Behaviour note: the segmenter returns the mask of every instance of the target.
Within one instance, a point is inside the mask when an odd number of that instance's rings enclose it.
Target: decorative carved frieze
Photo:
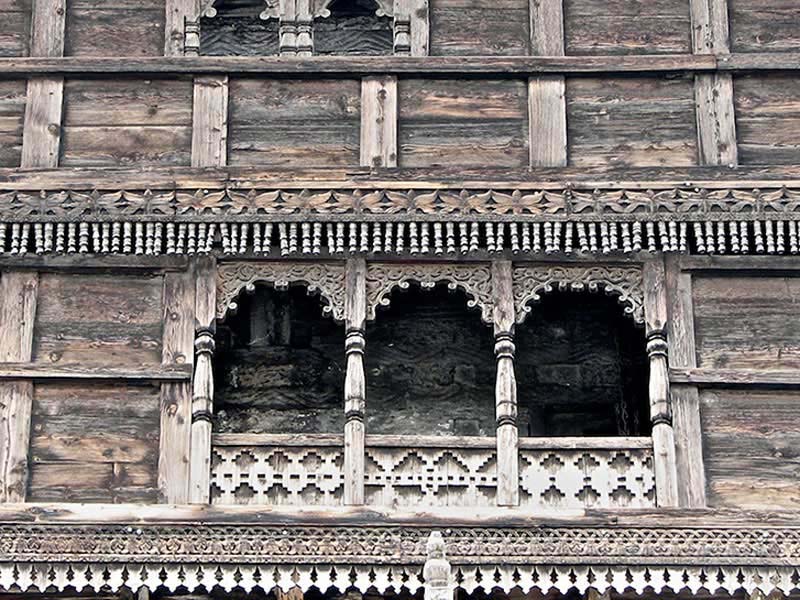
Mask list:
[[[513,290],[517,322],[522,323],[532,309],[529,304],[541,299],[541,295],[557,289],[562,290],[579,291],[586,290],[595,292],[601,290],[615,296],[624,308],[624,312],[632,317],[635,322],[640,324],[644,323],[644,298],[642,267],[633,266],[594,265],[590,266],[564,266],[536,265],[534,266],[518,266],[513,269]]]
[[[306,285],[310,293],[318,292],[328,302],[323,308],[323,314],[329,314],[338,321],[344,320],[345,285],[344,266],[340,264],[287,262],[233,262],[220,264],[218,271],[217,298],[217,318],[223,318],[238,294],[247,289],[252,289],[257,282],[269,283],[280,289],[284,288],[293,283],[301,283]]]
[[[467,307],[480,309],[482,320],[488,324],[492,323],[493,302],[490,265],[486,263],[467,264],[463,263],[420,263],[414,264],[368,263],[366,282],[367,300],[367,320],[376,319],[376,307],[389,305],[391,292],[396,288],[407,289],[412,282],[418,283],[423,289],[432,289],[437,283],[446,282],[451,290],[462,289],[470,296]]]

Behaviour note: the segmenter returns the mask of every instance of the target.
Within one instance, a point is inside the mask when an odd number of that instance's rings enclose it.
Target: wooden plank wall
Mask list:
[[[794,0],[728,0],[731,36],[731,51],[736,52],[780,52],[800,50],[800,29],[798,25],[798,3]]]
[[[529,0],[490,0],[485,1],[465,0],[430,0],[429,6],[430,22],[430,54],[435,56],[458,55],[529,55]]]
[[[800,315],[800,274],[796,264],[784,263],[788,270],[780,270],[774,259],[757,260],[749,264],[749,275],[741,272],[741,259],[709,260],[685,258],[673,261],[672,290],[673,306],[683,305],[672,317],[689,322],[679,330],[693,337],[694,356],[688,372],[695,385],[687,386],[684,377],[678,377],[680,391],[678,413],[695,404],[702,438],[702,456],[708,506],[716,508],[773,509],[800,509],[800,472],[797,467],[800,432],[800,392],[795,374],[800,364],[800,329],[797,325]],[[680,443],[682,434],[691,439],[693,434],[685,416],[676,414],[676,432]],[[673,367],[684,360],[679,349]],[[688,392],[689,388],[698,390],[695,401]],[[696,459],[684,462],[684,469]],[[672,332],[679,333],[675,322]]]
[[[25,112],[26,96],[26,82],[22,80],[0,80],[0,167],[16,167],[20,165],[22,149],[23,129],[23,121]]]
[[[249,78],[230,78],[228,164],[235,166],[256,165],[268,165],[292,167],[358,166],[360,161],[359,141],[360,137],[361,83],[359,79],[331,80],[273,80]]]
[[[192,117],[193,88],[191,79],[116,79],[70,79],[65,82],[64,118],[60,163],[62,167],[100,166],[187,166],[191,164]]]
[[[66,23],[65,55],[86,57],[113,56],[160,56],[164,54],[166,13],[164,0],[126,0],[111,2],[100,0],[69,0],[67,4]]]
[[[0,0],[0,57],[26,56],[29,52],[29,41],[31,25],[31,10],[32,0]]]

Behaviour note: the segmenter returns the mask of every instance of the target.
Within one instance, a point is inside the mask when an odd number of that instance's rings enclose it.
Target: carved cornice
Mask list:
[[[605,265],[585,266],[556,266],[538,265],[514,267],[513,272],[513,293],[517,323],[522,323],[532,310],[530,303],[541,300],[541,294],[551,292],[555,289],[574,291],[588,290],[594,292],[601,290],[616,297],[627,315],[631,316],[636,323],[644,324],[644,293],[642,269],[638,266],[609,266]]]
[[[459,288],[465,291],[470,297],[467,304],[469,308],[479,307],[482,321],[488,324],[492,323],[493,300],[492,291],[491,269],[489,264],[458,264],[446,263],[410,264],[376,263],[368,263],[366,279],[367,320],[375,320],[377,306],[389,306],[391,291],[396,288],[407,289],[411,282],[416,282],[424,289],[432,289],[437,283],[446,282],[451,290]]]
[[[217,284],[217,318],[223,318],[234,302],[235,298],[244,291],[253,287],[257,283],[268,283],[279,289],[284,289],[293,283],[301,283],[306,285],[310,293],[318,292],[328,302],[323,308],[323,314],[329,314],[338,321],[344,320],[345,285],[344,268],[343,264],[282,262],[227,262],[219,266]]]

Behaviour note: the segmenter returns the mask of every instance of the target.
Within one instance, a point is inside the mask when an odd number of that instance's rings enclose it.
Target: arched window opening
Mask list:
[[[217,352],[215,358],[215,432],[280,433],[341,433],[344,425],[342,393],[345,373],[344,340],[344,327],[322,313],[322,303],[319,297],[308,295],[305,286],[292,286],[285,290],[278,290],[265,285],[257,285],[253,294],[241,294],[236,314],[229,316],[217,331]]]
[[[463,291],[449,291],[446,285],[438,285],[429,291],[412,284],[407,290],[397,289],[392,292],[389,309],[379,312],[376,321],[367,326],[365,363],[367,383],[366,402],[366,431],[370,434],[457,436],[493,436],[495,431],[495,411],[494,396],[495,366],[492,329],[480,321],[477,311],[472,311],[467,307],[468,297]]]
[[[516,332],[516,370],[520,436],[630,436],[649,435],[648,364],[644,329],[635,325],[613,297],[589,292],[554,292],[543,297]]]
[[[314,20],[314,55],[393,55],[394,33],[392,19],[388,16],[379,16],[379,4],[373,0],[333,0],[329,6],[330,16]]]
[[[277,19],[266,20],[260,16],[264,8],[264,0],[222,0],[215,3],[211,14],[216,13],[213,17],[203,16],[200,20],[200,45],[199,52],[201,56],[254,56],[277,55],[279,51],[279,23]]]

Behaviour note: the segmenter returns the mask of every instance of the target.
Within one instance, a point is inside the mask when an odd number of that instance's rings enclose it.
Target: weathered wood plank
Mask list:
[[[225,166],[227,162],[228,110],[228,76],[216,77],[205,76],[194,78],[194,92],[192,138],[192,167],[214,167]]]
[[[734,113],[733,88],[732,76],[728,73],[700,74],[695,77],[695,93],[698,139],[698,151],[700,164],[735,166],[738,162],[738,151]]]
[[[196,20],[200,12],[201,0],[166,0],[164,43],[164,56],[184,56],[185,24],[187,20]]]
[[[318,166],[340,167],[359,164],[359,143],[361,82],[354,79],[317,81],[303,80],[272,80],[232,78],[230,82],[228,156],[230,165],[270,165],[283,167]]]
[[[670,368],[670,380],[676,383],[700,385],[704,387],[713,386],[729,387],[734,386],[746,386],[751,387],[758,386],[777,387],[775,386],[793,387],[800,386],[800,374],[796,371],[762,371],[747,369],[688,368]]]
[[[64,50],[66,0],[34,0],[33,5],[33,10],[31,30],[30,56],[55,57],[63,56]]]
[[[797,26],[797,3],[793,0],[728,0],[728,10],[730,18],[731,49],[735,52],[790,52],[800,50],[800,31]]]
[[[528,79],[530,165],[535,167],[546,166],[567,166],[567,135],[566,90],[565,78],[558,76],[545,76]]]
[[[397,77],[369,77],[362,80],[361,97],[361,121],[360,162],[361,166],[380,167],[397,167],[397,123],[398,119],[397,100]]]
[[[653,54],[690,52],[690,17],[688,3],[671,0],[564,0],[566,48],[568,54],[581,55],[648,53]]]
[[[703,390],[700,397],[710,506],[767,509],[798,509],[800,505],[800,466],[797,449],[800,444],[800,429],[798,425],[799,406],[797,391],[727,390]]]
[[[25,502],[29,466],[28,462],[33,386],[29,381],[0,382],[0,502]],[[0,361],[29,361],[31,357],[33,331],[38,297],[38,274],[34,272],[4,272],[0,278]]]
[[[187,503],[189,498],[191,429],[192,419],[192,386],[188,383],[163,383],[161,390],[161,409],[160,442],[158,464],[158,486],[163,501],[170,503]],[[180,364],[194,365],[195,282],[193,269],[183,273],[167,273],[164,277],[163,317],[164,329],[162,357],[162,365]]]
[[[54,167],[58,166],[61,135],[62,129],[61,125],[64,81],[59,77],[35,77],[28,81],[21,163],[22,167],[41,168]]]
[[[533,54],[547,56],[563,56],[565,52],[564,31],[564,0],[530,0],[529,8],[530,16],[531,49]]]
[[[570,164],[574,166],[654,166],[659,165],[688,166],[697,164],[697,134],[694,113],[693,81],[689,78],[632,77],[628,78],[567,78],[567,117]]]
[[[83,57],[142,57],[147,56],[158,57],[164,55],[167,12],[164,3],[158,0],[143,0],[139,2],[128,0],[110,3],[99,0],[71,0],[67,2],[65,55]]]
[[[490,165],[508,167],[527,165],[529,161],[526,84],[520,81],[483,81],[480,86],[465,86],[461,80],[403,79],[399,83],[399,113],[398,136],[400,152],[399,163],[403,167],[460,166]]]
[[[461,55],[475,55],[479,56],[496,55],[518,56],[528,54],[530,36],[529,31],[528,0],[503,0],[483,5],[467,0],[435,0],[430,7],[430,54],[436,56]]]
[[[26,82],[22,80],[0,80],[0,167],[19,167],[21,162],[24,120],[26,101]]]
[[[94,367],[83,363],[63,364],[56,366],[45,364],[10,362],[0,365],[0,379],[12,379],[27,378],[39,380],[54,379],[106,380],[104,379],[121,380],[160,381],[185,381],[191,379],[191,365],[170,365],[158,367],[125,368],[105,367]]]
[[[0,4],[0,57],[26,56],[29,54],[31,23],[31,3],[27,0],[7,0]]]

